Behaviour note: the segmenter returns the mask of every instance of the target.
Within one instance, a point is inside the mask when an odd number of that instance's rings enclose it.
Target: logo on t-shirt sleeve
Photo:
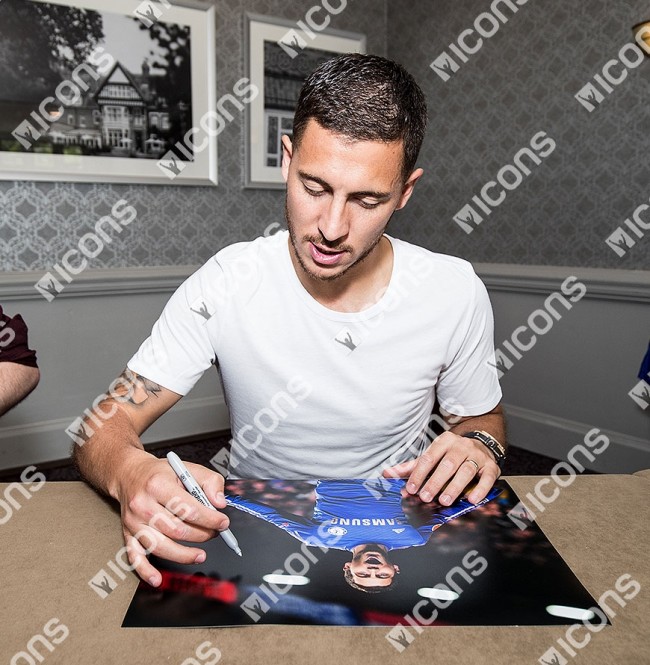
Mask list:
[[[206,300],[203,296],[200,296],[191,304],[190,309],[193,313],[201,319],[201,323],[204,324],[213,316],[214,312],[211,312]]]

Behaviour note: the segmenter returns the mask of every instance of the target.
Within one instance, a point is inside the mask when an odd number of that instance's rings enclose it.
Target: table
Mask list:
[[[21,508],[15,509],[7,501],[7,484],[0,484],[0,496],[13,514],[0,527],[0,594],[0,661],[18,665],[40,662],[27,651],[29,640],[46,663],[121,665],[125,663],[196,665],[218,662],[215,647],[221,651],[220,663],[257,664],[383,663],[506,664],[534,664],[565,635],[567,626],[521,627],[429,627],[400,654],[386,640],[387,627],[258,626],[210,629],[121,629],[121,623],[138,582],[132,572],[103,600],[88,583],[103,568],[115,578],[108,564],[122,547],[118,508],[81,482],[44,483],[28,499],[14,488],[9,492]],[[560,649],[568,661],[581,665],[648,665],[650,661],[650,500],[650,470],[631,475],[579,475],[537,519],[539,525],[595,599],[612,588],[620,575],[629,574],[642,588],[623,608],[610,601],[608,605],[617,612],[611,625],[592,635],[589,643],[572,658]],[[521,498],[533,490],[540,477],[524,476],[506,478]],[[587,633],[583,626],[575,637],[581,641]],[[26,656],[13,657],[22,650]]]

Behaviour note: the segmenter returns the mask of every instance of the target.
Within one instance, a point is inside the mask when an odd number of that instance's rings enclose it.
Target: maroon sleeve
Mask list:
[[[38,367],[37,363],[36,352],[28,348],[28,332],[27,327],[21,315],[17,314],[12,318],[3,313],[2,307],[0,305],[0,362],[12,362],[36,368]]]

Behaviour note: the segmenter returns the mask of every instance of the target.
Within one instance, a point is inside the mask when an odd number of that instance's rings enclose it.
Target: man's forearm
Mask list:
[[[450,428],[450,431],[461,436],[472,431],[484,431],[488,433],[507,449],[505,425],[504,419],[502,415],[492,414],[479,416],[465,420],[461,423]]]
[[[101,412],[100,425],[84,420],[87,427],[77,432],[83,443],[74,447],[73,458],[81,474],[98,489],[121,501],[120,489],[135,484],[143,463],[156,460],[154,456],[144,451],[140,436],[157,418],[173,406],[182,396],[126,368],[111,385],[108,397],[93,406],[94,410]]]
[[[72,453],[72,458],[82,476],[98,490],[113,497],[118,499],[118,485],[130,461],[145,453],[141,440],[134,428],[131,419],[118,407],[114,414],[108,419],[102,422],[100,429],[88,422],[89,427],[95,430],[91,437],[82,444],[75,444]]]
[[[502,408],[499,406],[492,411],[488,413],[473,417],[464,417],[460,420],[451,416],[447,419],[451,426],[449,431],[460,436],[472,431],[484,431],[489,434],[507,449],[505,420]]]

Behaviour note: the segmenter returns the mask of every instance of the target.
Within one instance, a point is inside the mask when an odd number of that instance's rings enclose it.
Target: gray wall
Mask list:
[[[504,375],[501,381],[509,426],[509,443],[560,459],[593,428],[599,428],[609,436],[612,445],[589,466],[599,470],[628,472],[650,467],[650,411],[642,411],[626,394],[636,385],[635,375],[649,327],[650,273],[641,278],[638,270],[611,280],[611,271],[580,269],[573,273],[588,286],[588,293]],[[0,301],[10,313],[21,312],[30,325],[30,343],[38,352],[42,376],[40,386],[27,400],[0,419],[0,469],[20,467],[65,458],[72,443],[64,431],[118,375],[148,332],[174,289],[193,268],[165,268],[117,269],[84,272],[49,305],[33,289],[38,272],[24,272],[0,280]],[[554,268],[507,267],[494,264],[477,264],[477,270],[488,286],[495,313],[498,346],[538,308],[543,308],[544,298],[570,274]],[[210,369],[187,396],[145,433],[144,442],[162,441],[229,428],[228,414],[216,371]]]
[[[603,241],[635,207],[650,197],[649,170],[642,153],[649,123],[645,102],[650,92],[650,61],[630,73],[629,79],[591,115],[572,97],[631,36],[627,27],[647,16],[647,7],[636,1],[530,0],[448,83],[442,83],[428,64],[491,3],[483,1],[350,0],[348,9],[333,19],[333,27],[367,33],[369,51],[389,55],[409,67],[427,91],[431,110],[431,127],[421,159],[427,173],[406,209],[397,214],[391,233],[430,248],[475,260],[494,301],[497,346],[571,273],[582,277],[591,292],[501,379],[509,412],[512,443],[560,458],[594,426],[606,431],[614,444],[594,467],[619,473],[650,466],[649,417],[628,397],[650,331],[650,272],[650,236],[619,260]],[[44,374],[40,387],[30,398],[1,420],[0,432],[0,469],[64,458],[71,443],[62,431],[124,367],[182,277],[228,243],[253,238],[282,215],[283,192],[242,189],[243,143],[241,118],[236,120],[219,137],[219,187],[213,188],[89,185],[0,182],[0,269],[20,272],[0,278],[0,300],[10,314],[23,312]],[[50,304],[36,295],[32,284],[121,196],[134,203],[139,215],[74,283]],[[541,128],[557,139],[557,151],[470,236],[452,222],[453,215]],[[218,96],[244,75],[242,34],[245,10],[298,20],[313,1],[226,2],[217,0]],[[146,434],[146,441],[161,440],[228,427],[227,411],[214,372],[209,372],[192,392]],[[577,271],[578,265],[609,270]]]
[[[483,262],[641,269],[650,268],[650,233],[621,259],[603,242],[636,207],[650,199],[650,164],[647,153],[649,127],[650,58],[629,73],[627,79],[591,114],[573,98],[632,37],[632,25],[650,18],[648,3],[642,0],[529,0],[513,16],[502,2],[503,13],[511,19],[445,83],[429,66],[465,29],[472,28],[477,15],[491,7],[489,0],[435,0],[401,0],[388,3],[388,56],[404,64],[424,87],[430,106],[430,127],[420,162],[427,172],[417,193],[396,223],[392,233],[435,250]],[[556,140],[557,149],[470,235],[465,234],[451,219],[541,129]]]
[[[150,330],[173,291],[192,270],[186,269],[145,269],[132,272],[114,269],[84,273],[51,303],[46,303],[32,288],[38,273],[25,272],[0,281],[0,301],[9,314],[20,312],[28,323],[30,346],[37,350],[41,379],[38,388],[24,401],[0,419],[0,469],[22,467],[67,458],[73,441],[64,431],[91,405],[94,398],[106,392],[112,380],[118,376]],[[187,397],[158,420],[141,438],[146,443],[190,436],[229,428],[228,414],[216,370],[206,373]]]
[[[511,444],[562,458],[592,427],[602,428],[615,443],[592,468],[618,472],[647,466],[650,460],[650,411],[644,411],[629,398],[650,332],[649,284],[650,232],[620,259],[604,241],[639,205],[650,200],[650,171],[646,151],[650,117],[647,111],[650,94],[650,57],[629,75],[591,114],[575,100],[575,96],[633,37],[631,26],[650,17],[647,3],[636,0],[530,0],[512,15],[503,2],[499,5],[510,20],[445,82],[429,65],[459,37],[493,3],[483,0],[422,2],[403,0],[388,3],[388,56],[404,64],[422,85],[428,97],[430,128],[419,160],[426,171],[411,202],[395,221],[392,233],[427,248],[486,263],[488,284],[495,313],[495,342],[498,347],[535,311],[567,275],[581,275],[580,267],[610,269],[588,273],[584,280],[589,293],[501,379],[509,419]],[[556,140],[556,150],[469,235],[452,222],[454,216],[540,130]],[[535,266],[549,266],[556,280],[531,280]],[[599,292],[598,283],[623,279],[613,293]],[[512,264],[511,279],[489,279],[508,267],[493,264]],[[646,295],[636,300],[634,281]]]
[[[643,410],[627,394],[638,384],[637,374],[643,353],[647,347],[650,328],[650,273],[634,285],[635,271],[628,272],[629,282],[617,286],[610,281],[609,271],[590,269],[550,269],[515,273],[512,279],[496,279],[500,267],[493,264],[481,275],[488,286],[495,316],[495,342],[513,364],[500,380],[508,424],[508,439],[510,444],[558,459],[564,459],[572,447],[583,442],[588,431],[598,429],[610,439],[610,446],[588,466],[593,469],[613,473],[628,472],[650,467],[650,410]],[[547,294],[560,290],[560,283],[570,275],[575,275],[586,286],[587,294],[567,311],[560,305],[557,309],[562,318],[545,334],[536,336],[535,344],[518,359],[503,345],[520,325],[528,327],[520,338],[526,345],[535,337],[528,324],[530,314],[543,309]]]
[[[17,182],[0,181],[0,271],[46,270],[56,263],[67,249],[74,247],[72,240],[80,238],[120,198],[126,198],[138,211],[137,221],[124,230],[92,263],[92,269],[144,266],[161,266],[201,264],[221,248],[234,242],[253,239],[271,223],[284,221],[283,203],[284,195],[281,191],[243,190],[243,117],[236,117],[218,137],[218,187],[200,187],[86,184]],[[314,4],[313,0],[214,0],[217,16],[216,40],[217,70],[217,97],[232,91],[234,83],[244,76],[244,18],[247,11],[298,22]],[[343,13],[331,17],[331,28],[366,33],[368,52],[386,54],[386,18],[385,3],[374,0],[352,0]]]
[[[445,84],[428,65],[491,4],[487,1],[355,0],[331,20],[334,28],[365,32],[368,37],[368,51],[391,56],[412,71],[427,93],[430,106],[430,127],[421,158],[426,174],[409,206],[395,217],[391,233],[436,250],[484,262],[647,269],[650,264],[650,240],[641,241],[621,259],[603,241],[638,205],[650,199],[650,168],[645,151],[650,119],[646,111],[650,90],[650,60],[629,73],[627,80],[590,115],[573,97],[631,37],[631,26],[648,15],[647,3],[637,0],[530,0]],[[282,192],[242,189],[243,149],[242,118],[236,118],[219,137],[219,187],[82,185],[0,181],[0,270],[40,270],[55,264],[74,238],[80,238],[122,196],[138,209],[138,219],[95,259],[92,268],[200,264],[224,245],[254,237],[282,215]],[[556,151],[469,236],[451,221],[453,216],[538,131],[544,130],[557,141]],[[313,4],[312,0],[243,0],[228,2],[217,0],[217,94],[225,94],[244,73],[243,23],[245,10],[296,20]]]

